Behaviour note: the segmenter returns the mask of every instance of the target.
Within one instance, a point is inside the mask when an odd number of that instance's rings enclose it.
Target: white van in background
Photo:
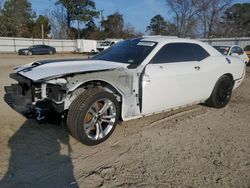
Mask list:
[[[123,40],[121,39],[106,39],[102,41],[99,41],[97,44],[97,51],[100,52],[119,42]]]
[[[97,49],[97,41],[95,40],[79,39],[75,42],[77,42],[77,46],[76,50],[77,52],[86,53],[93,53],[98,52]]]

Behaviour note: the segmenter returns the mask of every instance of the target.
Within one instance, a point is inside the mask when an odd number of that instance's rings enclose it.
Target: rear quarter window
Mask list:
[[[210,56],[210,54],[203,48],[199,45],[196,44],[192,44],[192,48],[196,59],[197,61],[201,61],[206,58]]]

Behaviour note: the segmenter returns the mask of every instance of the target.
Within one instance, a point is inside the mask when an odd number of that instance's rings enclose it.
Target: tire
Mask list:
[[[99,89],[88,89],[77,97],[72,103],[69,108],[67,119],[67,125],[69,133],[75,138],[84,144],[89,146],[96,145],[106,140],[113,132],[118,122],[120,114],[120,108],[118,102],[113,94]],[[107,108],[103,109],[105,105]]]
[[[53,51],[50,50],[49,53],[51,55],[55,54],[53,52]]]
[[[30,50],[28,53],[29,56],[32,56],[33,54]]]
[[[232,94],[233,86],[234,85],[233,82],[232,78],[226,75],[223,75],[217,82],[210,97],[206,102],[207,105],[211,107],[218,108],[222,108],[226,106],[229,102]]]

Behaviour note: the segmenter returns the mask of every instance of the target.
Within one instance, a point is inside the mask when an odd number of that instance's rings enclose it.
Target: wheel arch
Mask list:
[[[232,79],[233,85],[234,87],[235,81],[233,75],[234,74],[229,73],[225,73],[219,77],[218,78],[214,80],[212,89],[210,95],[209,96],[210,98],[216,85],[220,79],[224,76],[226,76]]]
[[[232,74],[231,73],[227,73],[223,75],[217,80],[217,81],[223,76],[227,76],[232,79],[233,85],[234,87],[235,81],[235,80]]]
[[[87,89],[91,88],[95,88],[104,89],[106,91],[114,94],[117,100],[120,105],[120,117],[121,119],[122,115],[123,110],[122,109],[124,96],[123,92],[111,83],[109,81],[97,79],[92,79],[94,80],[88,80],[80,84],[75,87],[70,89],[70,92],[73,92],[80,88],[83,88],[87,90]]]
[[[209,98],[205,101],[206,105],[208,105],[210,107],[220,108],[225,107],[228,103],[231,96],[232,92],[235,82],[235,81],[232,74],[228,73],[225,73],[216,80],[214,87],[211,93]],[[230,94],[226,94],[230,97],[228,97],[228,101],[223,104],[218,103],[217,99],[215,99],[215,95],[218,95],[216,94],[217,92],[215,91],[218,91],[218,84],[221,84],[221,80],[224,78],[228,78],[231,79],[232,85],[232,89],[231,87],[230,91],[231,89]]]
[[[227,73],[223,75],[224,77],[224,75],[230,77],[233,81],[234,79],[234,78],[232,74],[231,73]]]
[[[112,93],[120,95],[122,98],[123,94],[122,91],[115,86],[111,83],[109,81],[97,79],[92,79],[94,80],[88,80],[70,89],[71,93],[72,92],[79,88],[86,88],[86,89],[88,88],[97,87],[101,89],[103,87],[105,89],[111,90],[109,91],[112,92]]]

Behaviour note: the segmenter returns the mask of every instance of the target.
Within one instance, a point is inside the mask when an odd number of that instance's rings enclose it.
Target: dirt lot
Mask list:
[[[22,57],[11,55],[0,55],[0,137],[0,187],[96,187],[100,186],[107,187],[236,187],[250,187],[250,66],[244,84],[234,93],[230,105],[220,110],[209,108],[199,105],[170,113],[161,114],[127,122],[118,125],[114,133],[106,142],[94,147],[88,147],[79,143],[67,134],[63,127],[49,124],[38,124],[34,121],[26,119],[9,108],[3,101],[3,86],[12,82],[7,76],[13,67],[22,64],[29,63],[38,59],[53,58],[83,57],[79,55],[66,55]]]

